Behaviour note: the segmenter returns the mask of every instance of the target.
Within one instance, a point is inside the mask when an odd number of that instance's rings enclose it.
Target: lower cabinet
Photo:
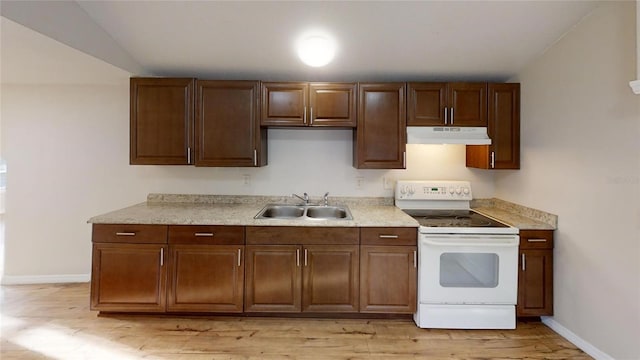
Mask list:
[[[93,229],[93,247],[91,297],[91,309],[106,312],[241,313],[385,313],[410,314],[416,309],[416,246],[417,232],[415,228],[295,227],[200,226],[196,225],[114,225],[94,224]]]
[[[549,316],[553,315],[553,231],[549,230],[520,230],[520,252],[518,282],[518,302],[516,307],[518,316]]]
[[[251,227],[247,229],[247,258],[246,263],[245,312],[358,312],[359,296],[358,288],[359,272],[358,228],[324,228],[272,227],[268,228]],[[277,245],[261,245],[265,243],[274,243]]]
[[[247,253],[245,303],[245,312],[358,312],[358,288],[359,250],[357,245],[309,245],[305,246],[289,245],[247,245]]]
[[[244,269],[244,226],[223,226],[181,225],[179,226],[169,226],[168,233],[169,253],[168,266],[169,272],[168,277],[167,312],[216,312],[239,313],[243,311]]]
[[[244,264],[243,260],[244,246],[222,245],[170,245],[168,262],[170,271],[167,298],[167,312],[221,312],[238,313],[243,311]]]
[[[302,281],[300,265],[300,247],[293,245],[247,245],[247,250],[245,300],[245,311],[250,312],[301,312],[301,295]]]
[[[415,228],[362,228],[361,233],[360,313],[414,313],[417,305],[417,233]]]
[[[168,249],[166,242],[166,226],[130,225],[94,225],[93,234],[93,253],[91,285],[91,297],[90,308],[93,310],[117,312],[121,311],[140,312],[164,312],[166,304],[166,280],[167,268],[165,262],[165,255]]]

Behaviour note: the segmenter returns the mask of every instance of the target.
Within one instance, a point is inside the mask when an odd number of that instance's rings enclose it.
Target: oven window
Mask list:
[[[483,288],[494,288],[498,285],[499,277],[499,258],[497,254],[493,253],[442,253],[440,257],[440,284],[442,287]]]

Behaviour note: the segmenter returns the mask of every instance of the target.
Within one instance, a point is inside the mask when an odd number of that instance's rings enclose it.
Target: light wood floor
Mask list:
[[[71,284],[67,285],[25,285],[0,287],[1,319],[1,343],[0,358],[5,359],[272,359],[530,359],[591,359],[586,354],[539,322],[518,323],[517,330],[449,330],[419,329],[409,320],[349,320],[216,317],[132,316],[125,315],[101,316],[89,310],[89,284]]]

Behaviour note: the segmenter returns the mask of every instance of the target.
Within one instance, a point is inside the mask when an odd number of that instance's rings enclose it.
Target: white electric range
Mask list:
[[[515,308],[517,297],[518,229],[473,211],[470,207],[472,196],[470,183],[465,181],[398,181],[396,185],[395,200],[396,205],[419,222],[418,253],[418,302],[414,320],[420,328],[499,329],[514,329],[516,322]]]

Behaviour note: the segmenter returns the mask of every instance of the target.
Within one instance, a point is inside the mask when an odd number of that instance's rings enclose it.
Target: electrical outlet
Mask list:
[[[393,178],[387,177],[383,177],[383,189],[386,190],[393,190],[394,184],[395,182]]]
[[[251,181],[251,176],[248,174],[243,174],[242,177],[244,186],[245,185],[250,185]]]
[[[364,178],[363,176],[359,176],[357,177],[356,178],[356,188],[361,190],[364,184]]]

